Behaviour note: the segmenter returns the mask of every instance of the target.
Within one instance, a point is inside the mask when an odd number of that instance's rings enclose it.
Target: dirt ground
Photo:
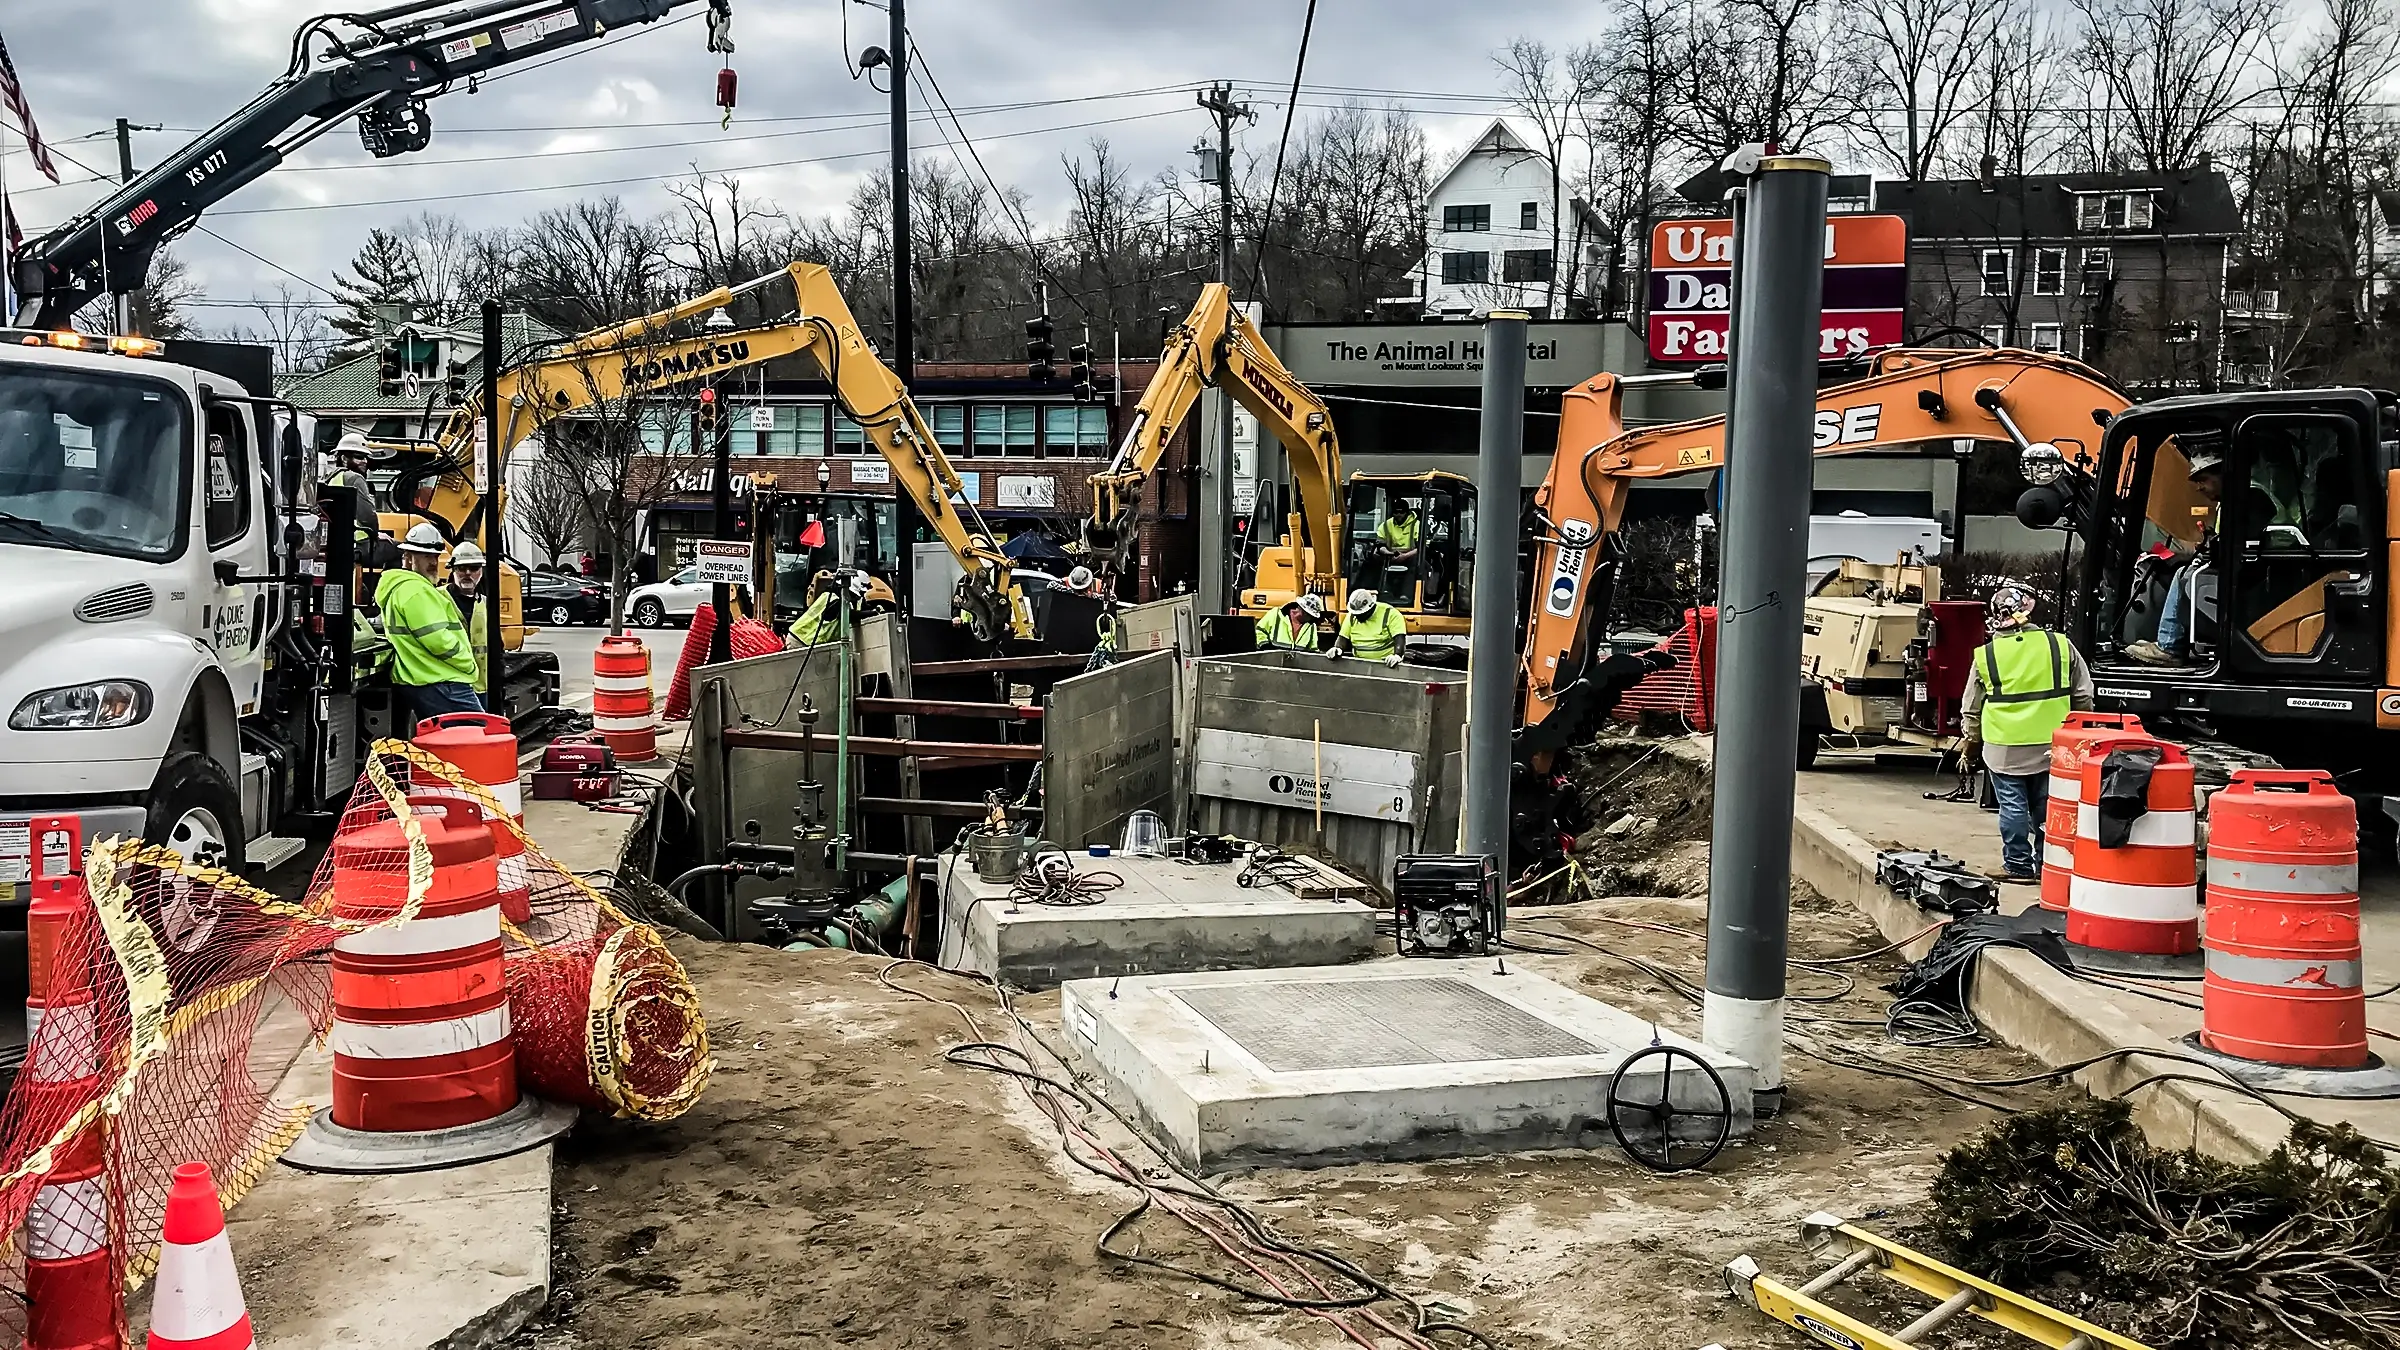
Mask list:
[[[1093,1243],[1130,1194],[1064,1159],[1051,1123],[1010,1080],[945,1062],[941,1051],[971,1035],[958,1013],[880,984],[880,959],[677,942],[709,1009],[720,1069],[698,1108],[667,1126],[586,1123],[560,1151],[557,1293],[546,1315],[512,1342],[519,1350],[856,1345],[882,1347],[1321,1347],[1345,1343],[1323,1322],[1099,1256]],[[1803,1339],[1732,1300],[1719,1280],[1722,1264],[1745,1251],[1779,1274],[1813,1272],[1796,1239],[1800,1218],[1822,1208],[1896,1232],[1923,1198],[1942,1150],[1994,1120],[1994,1113],[1902,1081],[1795,1055],[1787,1109],[1698,1175],[1652,1176],[1611,1148],[1438,1163],[1252,1173],[1223,1182],[1292,1239],[1334,1250],[1415,1297],[1436,1300],[1499,1346],[1793,1347]],[[1697,1011],[1650,976],[1571,937],[1643,957],[1699,979],[1700,942],[1644,923],[1700,930],[1705,902],[1672,894],[1519,911],[1513,936],[1528,949],[1507,959],[1686,1032],[1697,1032]],[[1898,968],[1889,956],[1793,978],[1796,1017],[1858,1020],[1801,1025],[1814,1042],[1849,1040],[1953,1074],[1991,1076],[2028,1071],[2031,1062],[2004,1050],[1910,1053],[1883,1044],[1879,984]],[[1820,960],[1882,945],[1862,917],[1805,892],[1795,900],[1794,957]],[[970,1008],[988,1035],[1007,1035],[989,992],[966,980],[910,967],[893,980]],[[1232,1274],[1172,1220],[1151,1216],[1137,1230],[1143,1249]],[[1689,876],[1689,840],[1656,828],[1647,858],[1629,844],[1601,862]],[[1018,1010],[1053,1035],[1056,994],[1021,998]],[[1914,1297],[1875,1297],[1891,1326]]]

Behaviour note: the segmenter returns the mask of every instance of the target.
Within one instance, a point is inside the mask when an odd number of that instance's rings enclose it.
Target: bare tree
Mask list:
[[[279,374],[306,373],[321,369],[338,340],[321,307],[301,296],[290,283],[281,283],[273,296],[252,298],[251,306],[258,314],[258,323],[240,322],[232,326],[226,336],[232,340],[271,347],[275,355],[275,368]]]
[[[557,376],[564,388],[527,399],[551,470],[577,486],[590,542],[608,557],[612,584],[610,630],[623,630],[626,594],[632,587],[640,526],[648,514],[676,493],[678,481],[697,482],[710,458],[698,441],[687,398],[649,397],[641,387],[622,384],[622,371],[638,368],[676,335],[663,331],[646,332],[620,345],[565,364]]]
[[[1916,182],[1932,176],[1946,143],[1975,102],[1977,78],[1993,68],[2005,6],[1998,0],[1864,0],[1856,7],[1864,57],[1854,63],[1859,135],[1900,178]]]
[[[2079,61],[2104,92],[2103,114],[2117,125],[2098,128],[2106,152],[2154,174],[2190,167],[2201,152],[2214,149],[2264,72],[2260,56],[2282,13],[2282,0],[2070,0],[2081,23]]]
[[[515,477],[508,506],[511,519],[525,531],[540,551],[545,565],[556,566],[563,555],[575,550],[583,538],[591,511],[583,483],[572,471],[568,459],[545,452],[526,457],[524,469]]]
[[[666,248],[686,291],[693,293],[738,284],[778,269],[796,258],[795,228],[789,218],[754,195],[745,194],[740,179],[727,175],[711,176],[696,169],[691,179],[668,185],[680,208],[662,223]],[[744,323],[765,320],[764,296],[737,297],[733,317]]]
[[[1613,317],[1628,308],[1623,280],[1636,270],[1660,204],[1669,194],[1659,181],[1670,162],[1680,74],[1689,66],[1688,33],[1678,0],[1631,0],[1600,44],[1596,93],[1581,106],[1579,133],[1587,149],[1582,189],[1596,219],[1605,254],[1600,303],[1602,317]]]
[[[1742,145],[1765,142],[1791,149],[1810,147],[1853,120],[1855,104],[1836,61],[1847,40],[1840,0],[1701,0],[1686,10],[1686,68],[1677,122],[1679,145],[1705,164],[1715,164]]]
[[[667,232],[659,221],[638,218],[615,196],[583,200],[540,213],[515,235],[513,291],[530,313],[562,331],[579,332],[618,322],[662,308],[672,279]]]
[[[1950,177],[1978,177],[1987,157],[2000,175],[2022,176],[2047,169],[2068,147],[2061,97],[2079,98],[2067,45],[2056,19],[2028,0],[2006,0],[1995,16],[1995,36],[1982,69],[1971,79],[1971,95],[1952,134],[1936,145],[1939,172]]]
[[[1603,67],[1599,53],[1592,47],[1579,47],[1556,53],[1541,41],[1519,38],[1492,58],[1500,73],[1503,93],[1516,113],[1534,128],[1549,177],[1548,209],[1553,277],[1547,290],[1553,314],[1564,313],[1562,284],[1571,289],[1573,268],[1563,266],[1560,251],[1564,197],[1561,190],[1569,142],[1585,124],[1585,107],[1599,90]]]
[[[1237,236],[1252,238],[1265,256],[1262,299],[1278,314],[1293,319],[1356,319],[1372,315],[1377,300],[1396,292],[1424,254],[1430,178],[1423,133],[1404,112],[1348,104],[1296,128],[1274,221],[1256,219],[1269,192],[1263,165],[1255,165],[1237,200]]]

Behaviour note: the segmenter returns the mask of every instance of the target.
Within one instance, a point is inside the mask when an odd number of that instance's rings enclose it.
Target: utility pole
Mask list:
[[[1229,393],[1221,385],[1211,398],[1216,427],[1215,444],[1202,450],[1200,548],[1197,602],[1203,615],[1228,613],[1229,553],[1233,521],[1233,404]],[[1200,181],[1214,183],[1219,190],[1218,280],[1231,290],[1234,279],[1234,253],[1231,174],[1231,132],[1235,120],[1253,117],[1249,104],[1233,102],[1230,83],[1218,82],[1198,98],[1198,105],[1212,114],[1217,126],[1217,140],[1213,150],[1204,143],[1195,148],[1201,163]],[[1228,295],[1231,302],[1238,303],[1239,295]]]
[[[133,126],[127,118],[115,118],[115,134],[120,166],[120,182],[131,182],[135,174],[130,137]],[[117,293],[114,298],[115,318],[115,331],[120,334],[133,335],[132,318],[132,290]]]
[[[1728,160],[1727,169],[1750,184],[1736,249],[1739,287],[1734,297],[1736,342],[1731,359],[1721,567],[1719,672],[1703,1040],[1755,1069],[1758,1113],[1770,1114],[1780,1106],[1792,825],[1799,721],[1796,670],[1800,664],[1825,222],[1830,163],[1816,156],[1767,154],[1752,146]]]
[[[499,401],[500,370],[504,346],[503,307],[497,298],[485,300],[481,313],[483,350],[482,407],[485,435],[485,481],[481,511],[486,562],[481,590],[486,623],[485,642],[486,710],[507,717],[511,711],[503,705],[506,686],[501,606],[501,570],[506,565],[502,516],[504,491],[500,430],[502,407]]]
[[[1504,877],[1508,874],[1511,733],[1517,670],[1513,624],[1496,621],[1512,612],[1516,603],[1516,549],[1503,546],[1482,551],[1476,559],[1471,612],[1479,616],[1470,633],[1469,717],[1464,808],[1466,853],[1496,857]],[[1512,542],[1518,537],[1522,469],[1527,313],[1495,309],[1486,317],[1477,486],[1479,538]]]
[[[888,0],[892,209],[893,352],[889,363],[904,391],[914,394],[913,276],[908,124],[909,37],[905,17],[905,0]],[[896,557],[891,583],[898,603],[902,637],[914,618],[915,541],[920,519],[912,498],[906,492],[896,492]]]

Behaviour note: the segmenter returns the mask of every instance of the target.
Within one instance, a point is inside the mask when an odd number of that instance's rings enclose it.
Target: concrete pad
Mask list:
[[[1480,961],[1389,960],[1362,966],[1184,974],[1070,982],[1062,990],[1062,1026],[1077,1061],[1158,1145],[1189,1167],[1210,1171],[1247,1166],[1307,1166],[1612,1144],[1603,1117],[1610,1078],[1632,1053],[1659,1041],[1693,1052],[1714,1068],[1727,1086],[1735,1137],[1750,1129],[1755,1076],[1748,1066],[1537,975]],[[1669,1085],[1677,1108],[1716,1110],[1718,1097],[1703,1072],[1678,1059]],[[1636,1068],[1620,1090],[1631,1100],[1658,1101],[1667,1060],[1656,1056]],[[1677,1137],[1713,1135],[1714,1125],[1688,1121]]]
[[[941,966],[976,971],[1023,989],[1049,989],[1065,980],[1198,971],[1335,965],[1364,960],[1375,953],[1377,911],[1355,899],[1300,899],[1281,886],[1239,887],[1239,864],[1194,864],[1175,859],[1074,857],[1079,873],[1115,873],[1125,883],[1090,906],[1049,906],[1009,901],[1010,885],[983,882],[969,860],[952,855],[943,861]]]

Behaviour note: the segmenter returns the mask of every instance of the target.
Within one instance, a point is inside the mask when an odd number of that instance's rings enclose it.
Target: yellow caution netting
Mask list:
[[[40,1202],[35,1245],[52,1252],[105,1230],[119,1291],[134,1289],[155,1269],[166,1196],[177,1164],[209,1162],[228,1206],[247,1192],[302,1131],[316,1103],[277,1098],[276,1085],[300,1048],[325,1039],[334,1014],[330,953],[343,935],[409,924],[426,908],[463,903],[430,848],[424,822],[442,815],[454,826],[469,817],[438,799],[469,799],[502,841],[503,946],[512,1042],[524,1091],[640,1119],[668,1120],[693,1105],[713,1069],[701,1007],[689,977],[654,931],[618,910],[572,871],[547,857],[482,786],[405,742],[380,741],[341,820],[342,832],[380,828],[390,850],[333,849],[298,900],[280,900],[234,875],[125,838],[94,842],[84,862],[91,901],[64,929],[55,952],[50,1006],[29,1038],[25,1066],[0,1113],[0,1275],[0,1342],[23,1335],[28,1297],[26,1223]],[[44,1182],[88,1129],[105,1139],[103,1184],[44,1190]]]

